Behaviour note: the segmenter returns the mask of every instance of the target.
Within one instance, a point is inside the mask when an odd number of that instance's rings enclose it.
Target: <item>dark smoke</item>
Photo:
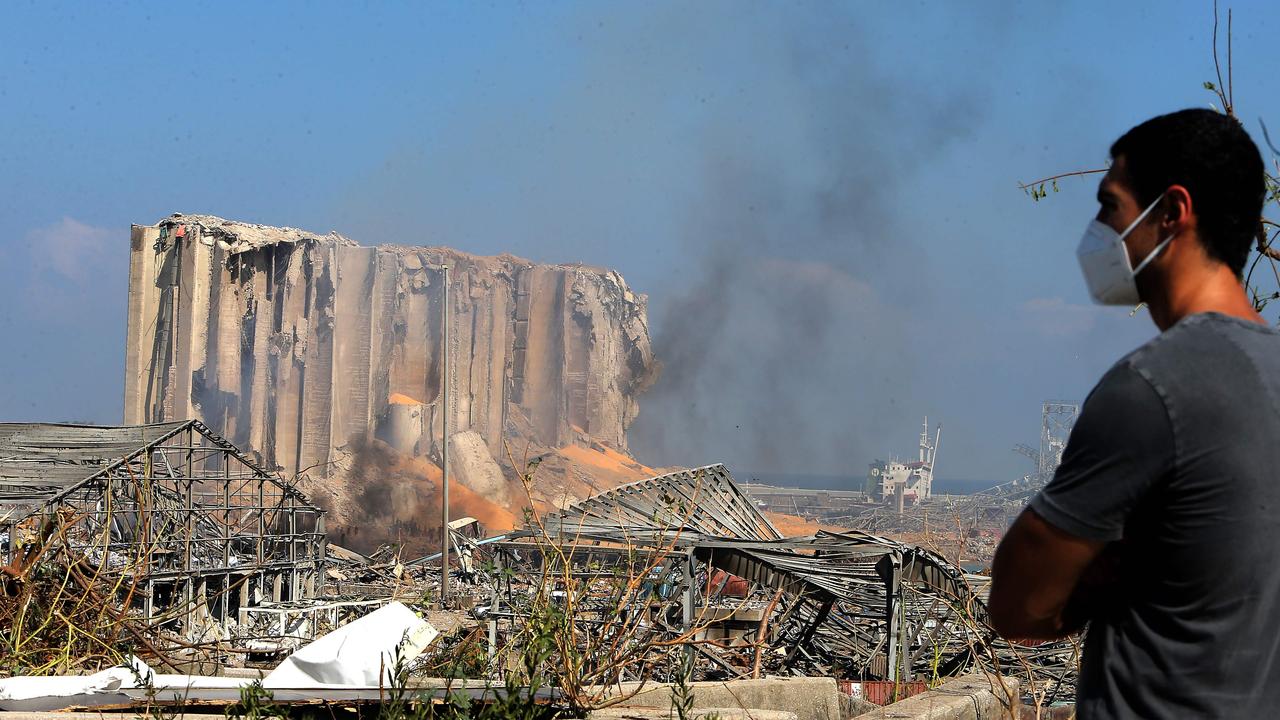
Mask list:
[[[335,542],[358,552],[369,553],[386,544],[402,547],[409,558],[419,556],[440,548],[440,469],[428,459],[406,455],[379,440],[351,446],[352,464],[338,485],[328,485],[334,494],[312,493],[312,497],[330,513],[329,528]],[[466,488],[451,474],[450,518],[475,517],[485,531],[495,533],[511,529],[516,522],[512,513]]]
[[[931,408],[912,390],[913,378],[932,352],[927,322],[913,323],[911,309],[930,293],[929,244],[949,241],[944,228],[928,228],[912,223],[913,205],[946,202],[946,178],[937,178],[937,197],[901,197],[905,180],[928,170],[928,159],[965,136],[978,118],[974,103],[947,81],[895,83],[862,48],[857,19],[789,15],[772,18],[784,40],[761,48],[776,53],[751,60],[778,68],[782,93],[761,92],[792,98],[798,106],[772,108],[799,119],[792,137],[746,137],[723,130],[737,126],[733,118],[713,118],[707,129],[702,189],[685,210],[685,242],[689,255],[682,286],[653,292],[655,349],[664,366],[662,378],[642,401],[642,414],[631,432],[632,448],[646,463],[690,465],[726,460],[738,471],[864,473],[867,462],[890,452],[911,453],[919,421]]]

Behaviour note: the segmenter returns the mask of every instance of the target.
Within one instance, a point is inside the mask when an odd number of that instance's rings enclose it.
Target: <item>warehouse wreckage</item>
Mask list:
[[[737,679],[767,674],[825,676],[854,680],[927,681],[979,669],[1030,674],[1032,693],[1072,696],[1078,648],[1066,641],[1030,648],[1013,646],[994,635],[985,608],[986,577],[966,574],[935,552],[858,531],[818,533],[784,538],[720,464],[672,473],[622,486],[543,517],[533,516],[525,529],[480,543],[453,533],[454,543],[475,569],[474,581],[488,592],[476,614],[489,621],[490,655],[495,654],[503,628],[514,637],[530,619],[543,614],[547,605],[558,605],[577,625],[577,655],[598,666],[589,679],[600,684],[657,678],[691,669],[697,679]]]
[[[437,642],[439,652],[454,652],[468,638],[488,647],[487,664],[476,670],[497,678],[533,622],[560,622],[552,661],[574,655],[578,687],[670,678],[688,671],[697,679],[756,677],[766,674],[833,676],[853,680],[930,680],[979,668],[1025,670],[1044,688],[1068,697],[1077,653],[1070,642],[1018,649],[996,638],[987,621],[980,576],[967,576],[937,553],[862,532],[825,532],[784,538],[720,465],[667,474],[619,487],[550,514],[529,513],[525,528],[482,540],[456,522],[449,532],[459,562],[449,592],[471,609],[461,632]],[[188,421],[125,427],[0,424],[0,546],[8,578],[20,578],[40,554],[54,547],[77,562],[130,575],[129,592],[115,600],[148,628],[208,646],[264,644],[316,633],[381,605],[391,593],[370,592],[365,598],[335,597],[334,582],[355,568],[377,585],[393,573],[369,573],[374,563],[326,543],[323,511],[199,422]],[[440,593],[431,558],[385,564],[420,600]]]
[[[323,513],[294,488],[288,486],[198,421],[119,427],[36,424],[0,424],[0,553],[7,577],[20,580],[40,559],[57,555],[64,563],[93,565],[95,575],[127,576],[127,610],[147,626],[166,630],[189,641],[225,639],[257,609],[269,611],[273,604],[315,598],[322,576],[326,545]]]

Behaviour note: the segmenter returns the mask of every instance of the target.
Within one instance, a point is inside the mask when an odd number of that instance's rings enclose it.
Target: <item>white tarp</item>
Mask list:
[[[376,697],[394,667],[397,652],[405,663],[417,657],[440,633],[401,603],[393,602],[302,647],[263,680],[263,684],[279,701],[327,698],[325,691],[355,691],[354,695]],[[135,703],[152,691],[159,700],[216,700],[235,702],[240,688],[253,682],[245,679],[156,673],[138,658],[132,658],[129,666],[113,668],[89,676],[17,677],[0,679],[0,711],[48,712],[74,707],[90,708]]]
[[[342,686],[347,687],[377,687],[385,685],[391,680],[398,653],[404,664],[414,659],[438,636],[438,631],[402,603],[392,602],[372,613],[330,632],[293,653],[262,680],[265,689]]]
[[[15,677],[0,680],[0,710],[33,712],[55,710],[75,705],[111,705],[129,702],[128,696],[120,692],[123,687],[136,687],[135,670],[138,666],[146,669],[146,675],[150,675],[150,669],[133,657],[135,668],[125,667],[112,668],[89,676]]]

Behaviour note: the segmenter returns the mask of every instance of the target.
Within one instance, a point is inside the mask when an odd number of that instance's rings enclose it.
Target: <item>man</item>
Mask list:
[[[1112,166],[1098,188],[1099,211],[1077,252],[1092,296],[1101,303],[1135,306],[1144,301],[1162,334],[1125,357],[1106,373],[1086,400],[1055,476],[1007,532],[995,556],[989,607],[997,631],[1011,639],[1058,639],[1088,626],[1078,690],[1079,718],[1269,717],[1280,711],[1280,335],[1255,312],[1240,278],[1258,231],[1265,186],[1260,152],[1235,119],[1209,110],[1187,110],[1151,119],[1128,132],[1111,147]]]

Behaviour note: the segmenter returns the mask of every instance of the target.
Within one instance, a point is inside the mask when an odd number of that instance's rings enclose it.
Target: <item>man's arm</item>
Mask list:
[[[1122,539],[1130,513],[1169,476],[1173,467],[1173,431],[1162,399],[1147,379],[1128,362],[1121,362],[1105,375],[1084,404],[1052,481],[1035,496],[1002,540],[995,557],[988,608],[997,632],[1012,639],[1045,639],[1062,637],[1080,629],[1093,615],[1099,598],[1098,586],[1110,584],[1106,575],[1116,555],[1104,549]]]
[[[1001,636],[1012,639],[1056,639],[1076,632],[1087,618],[1071,612],[1070,607],[1089,603],[1088,594],[1092,588],[1081,582],[1090,566],[1102,555],[1106,543],[1076,537],[1049,524],[1029,507],[1020,515],[999,545],[994,559],[988,609],[995,629]]]

